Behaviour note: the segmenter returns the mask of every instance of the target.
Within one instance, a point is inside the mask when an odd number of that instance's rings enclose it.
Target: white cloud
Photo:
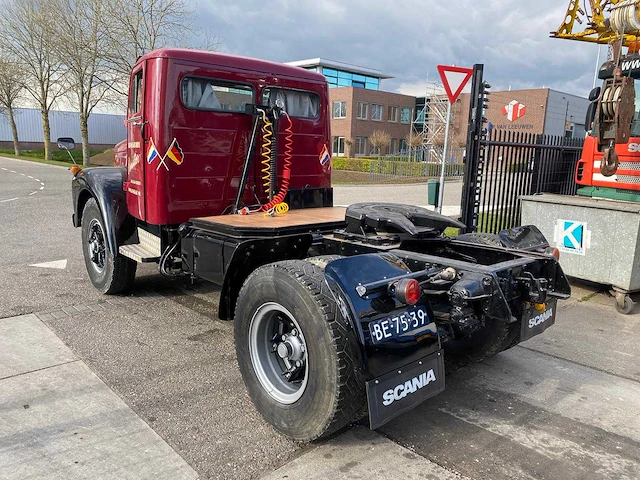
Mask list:
[[[556,29],[564,19],[565,9],[555,0],[540,0],[536,2],[516,2],[512,0],[486,0],[480,3],[470,0],[460,0],[443,3],[409,0],[275,0],[268,2],[253,0],[210,0],[193,3],[198,12],[200,26],[223,38],[222,51],[284,62],[307,58],[322,57],[378,69],[396,77],[383,82],[383,89],[415,93],[437,77],[436,65],[440,63],[471,66],[475,63],[485,63],[485,78],[497,88],[522,88],[546,86],[585,96],[591,87],[597,46],[549,38],[549,32]]]

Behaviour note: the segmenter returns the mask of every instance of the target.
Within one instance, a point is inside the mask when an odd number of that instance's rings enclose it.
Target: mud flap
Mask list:
[[[521,341],[525,341],[542,332],[555,323],[557,300],[554,298],[549,298],[544,304],[544,308],[537,309],[533,304],[529,303],[525,308],[523,313],[521,329]]]
[[[445,390],[444,351],[439,351],[409,364],[395,371],[390,372],[366,383],[370,428],[375,430],[397,416],[412,409],[425,400]]]

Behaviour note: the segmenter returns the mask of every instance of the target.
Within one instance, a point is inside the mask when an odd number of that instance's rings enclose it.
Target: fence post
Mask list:
[[[479,196],[480,192],[479,177],[481,173],[479,169],[483,148],[481,143],[482,127],[482,101],[481,97],[483,77],[483,64],[475,64],[473,68],[473,74],[470,98],[470,102],[466,148],[466,167],[463,180],[461,211],[461,220],[466,226],[466,231],[475,231],[477,226],[479,210]]]

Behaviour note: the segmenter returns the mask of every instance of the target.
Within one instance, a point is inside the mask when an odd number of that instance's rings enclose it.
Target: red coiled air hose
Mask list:
[[[285,111],[284,114],[288,122],[288,126],[285,130],[286,135],[284,145],[284,151],[283,174],[282,185],[279,191],[271,201],[261,207],[261,211],[267,212],[271,210],[279,204],[283,202],[288,191],[290,180],[290,171],[293,148],[293,139],[292,122],[288,114]],[[277,172],[271,172],[272,175],[277,175]]]

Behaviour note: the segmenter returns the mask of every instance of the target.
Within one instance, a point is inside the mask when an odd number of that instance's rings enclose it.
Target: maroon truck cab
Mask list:
[[[127,145],[119,144],[116,148],[116,165],[126,166],[127,173],[124,187],[128,212],[137,219],[153,225],[175,225],[196,217],[230,213],[236,196],[251,134],[253,116],[245,112],[245,104],[274,105],[279,98],[293,121],[293,151],[289,195],[292,206],[330,206],[332,202],[329,153],[330,143],[327,82],[322,75],[299,68],[271,62],[210,52],[181,49],[160,49],[142,56],[133,68],[130,79],[129,101],[125,123],[127,127]],[[248,205],[268,201],[262,186],[260,152],[263,147],[262,136],[258,131],[255,159],[251,166],[243,200]],[[283,149],[278,148],[278,185],[282,181]],[[278,134],[278,144],[283,146],[285,125],[281,122]],[[315,204],[301,200],[315,197]]]

